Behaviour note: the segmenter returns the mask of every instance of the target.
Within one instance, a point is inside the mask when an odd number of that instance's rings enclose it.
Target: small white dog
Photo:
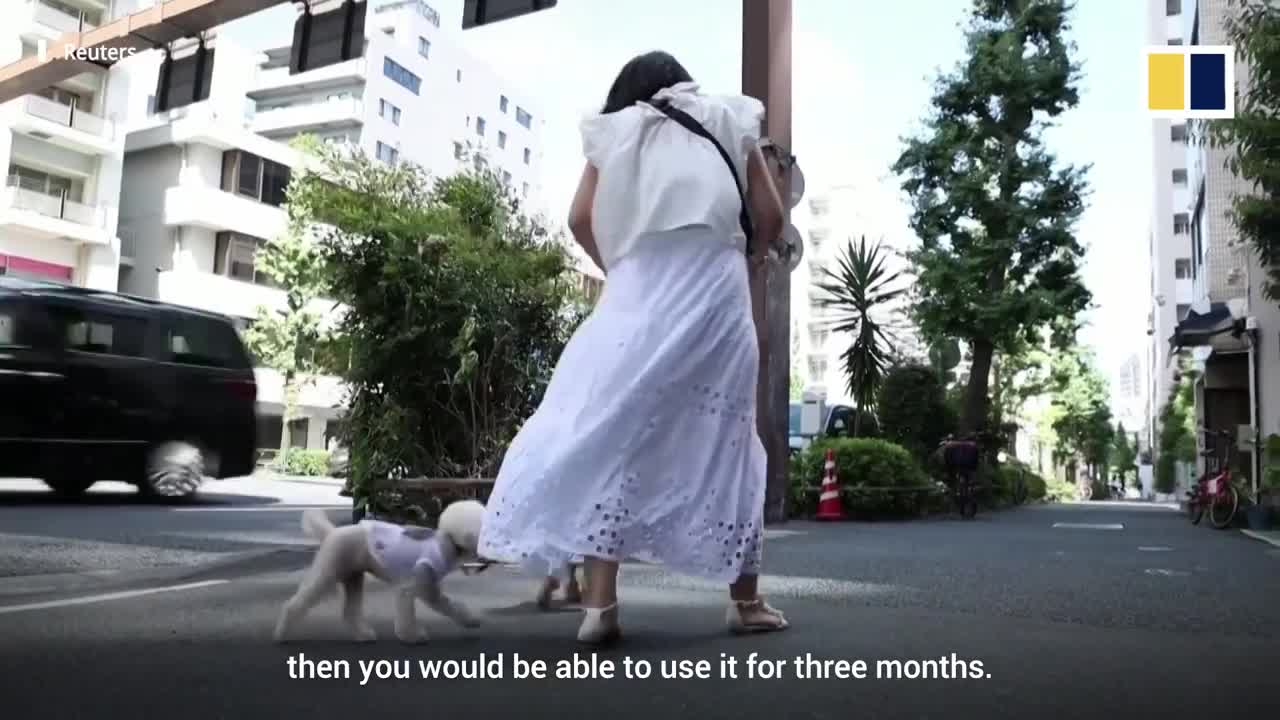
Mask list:
[[[419,643],[428,640],[427,631],[416,623],[415,601],[419,599],[441,614],[468,628],[479,627],[480,621],[468,608],[445,595],[440,587],[443,579],[467,558],[475,558],[484,509],[480,502],[469,500],[451,503],[441,514],[437,530],[366,520],[354,525],[336,527],[320,509],[303,512],[302,524],[305,533],[320,542],[315,558],[295,595],[284,605],[275,630],[275,642],[285,641],[294,625],[335,586],[342,585],[344,592],[343,617],[357,642],[376,641],[376,634],[363,617],[363,585],[366,572],[397,588],[395,635],[404,643]]]

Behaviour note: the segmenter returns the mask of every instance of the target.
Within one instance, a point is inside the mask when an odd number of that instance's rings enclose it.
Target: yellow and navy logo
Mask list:
[[[1176,119],[1226,119],[1234,117],[1235,95],[1234,48],[1230,46],[1152,46],[1145,49],[1147,73],[1147,111],[1153,117]]]

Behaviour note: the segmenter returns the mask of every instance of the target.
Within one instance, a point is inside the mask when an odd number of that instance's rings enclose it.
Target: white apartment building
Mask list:
[[[285,189],[300,157],[288,146],[260,136],[249,129],[254,118],[245,96],[261,55],[215,37],[206,39],[203,62],[197,40],[173,46],[169,86],[165,88],[162,52],[147,52],[123,62],[121,69],[127,73],[131,107],[138,108],[125,144],[119,230],[127,255],[120,291],[225,314],[239,320],[243,330],[261,307],[283,310],[286,306],[285,294],[254,266],[257,249],[286,230]],[[300,388],[299,417],[290,423],[291,447],[323,449],[334,430],[344,391],[337,377],[322,376]],[[259,368],[259,448],[278,448],[282,436],[283,380],[274,370]],[[323,317],[334,317],[332,302],[317,301],[311,309]],[[203,80],[192,87],[188,80],[197,77],[201,66]]]
[[[802,263],[792,276],[793,366],[806,389],[825,393],[828,403],[852,404],[841,354],[852,344],[852,334],[832,330],[833,321],[841,317],[841,312],[824,307],[821,300],[828,295],[819,285],[831,282],[823,269],[839,274],[839,261],[852,241],[856,247],[864,234],[869,247],[880,241],[886,259],[885,266],[888,272],[902,272],[895,286],[910,287],[909,264],[904,254],[910,247],[910,232],[892,229],[898,226],[874,213],[894,206],[877,199],[878,183],[837,185],[813,195],[808,202],[808,218],[796,217],[797,225],[808,225],[808,242]],[[885,324],[897,341],[896,355],[923,358],[925,353],[905,313],[909,303],[905,296],[895,306],[880,314],[879,321]]]
[[[352,142],[371,155],[388,162],[412,161],[438,176],[455,172],[474,150],[480,152],[514,192],[539,208],[542,116],[531,99],[501,80],[487,65],[463,51],[458,42],[459,29],[443,27],[439,13],[423,0],[373,0],[355,5],[364,47],[350,47],[344,56],[332,42],[330,57],[299,58],[297,50],[288,47],[268,49],[249,95],[258,104],[253,129],[266,137],[286,141],[305,132],[332,142]],[[316,23],[313,33],[341,33],[342,5],[335,1],[314,3],[314,12],[332,20]]]
[[[1150,447],[1156,445],[1158,417],[1169,395],[1176,366],[1173,361],[1169,342],[1177,324],[1190,310],[1193,300],[1193,273],[1191,238],[1191,220],[1192,198],[1188,174],[1188,127],[1185,121],[1152,120],[1152,194],[1149,243],[1151,304],[1148,320],[1149,345],[1146,360],[1146,408],[1143,424]],[[1188,35],[1183,0],[1148,0],[1148,42],[1152,45],[1181,45],[1186,43]]]
[[[1193,311],[1197,316],[1179,328],[1185,344],[1193,347],[1205,370],[1196,387],[1196,425],[1237,434],[1241,428],[1257,428],[1262,438],[1280,431],[1280,306],[1262,296],[1263,271],[1251,246],[1240,238],[1228,212],[1235,197],[1251,190],[1223,164],[1232,151],[1218,147],[1194,146],[1189,153],[1189,175],[1192,192],[1190,221],[1193,271]],[[1227,0],[1187,0],[1184,29],[1192,45],[1228,45],[1224,21],[1234,6]],[[1235,63],[1236,93],[1248,92],[1249,76],[1247,64]],[[1224,332],[1234,327],[1254,334]],[[1244,466],[1254,472],[1246,456]]]
[[[107,290],[117,289],[120,247],[116,232],[128,107],[120,68],[82,73],[47,89],[0,105],[0,163],[5,169],[5,180],[0,192],[0,274],[34,277]],[[149,4],[153,0],[3,0],[6,29],[0,31],[0,65],[38,54],[41,43],[50,43],[64,33],[90,29]]]

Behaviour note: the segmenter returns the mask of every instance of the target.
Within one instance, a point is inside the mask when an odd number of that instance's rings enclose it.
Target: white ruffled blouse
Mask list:
[[[646,235],[690,226],[706,226],[743,247],[745,242],[738,222],[742,204],[729,169],[714,146],[644,102],[617,112],[593,115],[580,123],[586,159],[598,170],[599,178],[593,204],[592,230],[606,270],[635,249],[638,241]],[[735,162],[735,168],[745,190],[747,183],[747,157],[760,140],[764,109],[762,102],[747,96],[701,94],[696,83],[681,83],[659,92],[655,99],[668,99],[671,105],[689,114],[718,139]]]

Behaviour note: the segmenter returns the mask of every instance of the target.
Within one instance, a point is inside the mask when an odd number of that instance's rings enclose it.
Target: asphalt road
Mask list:
[[[1170,510],[1109,504],[1034,507],[960,520],[834,525],[790,524],[770,534],[763,588],[794,624],[785,634],[731,638],[723,632],[724,590],[638,565],[623,569],[624,644],[596,655],[574,645],[577,613],[533,610],[534,582],[497,567],[479,576],[450,578],[449,591],[484,614],[485,626],[469,631],[420,611],[433,639],[424,646],[404,647],[391,636],[391,597],[375,582],[365,608],[382,638],[371,646],[348,643],[337,620],[337,599],[317,608],[290,646],[269,642],[274,619],[310,554],[299,534],[297,505],[332,503],[333,489],[249,483],[186,508],[142,506],[121,496],[52,507],[32,493],[0,495],[0,555],[10,576],[0,586],[0,713],[13,718],[181,717],[200,718],[361,717],[372,713],[459,717],[752,718],[961,718],[1120,717],[1153,711],[1167,718],[1274,717],[1280,642],[1280,550],[1233,532],[1194,528]],[[975,679],[877,679],[878,660],[935,660],[956,660],[983,663]],[[502,679],[424,679],[418,661],[473,660],[482,655],[502,667]],[[867,677],[799,678],[793,659],[807,656],[820,660],[867,661]],[[350,678],[290,678],[289,659],[348,661]],[[583,663],[614,661],[613,679],[556,679],[556,662],[575,656]],[[410,677],[362,680],[361,660],[405,661]],[[709,679],[662,679],[663,661],[704,660]],[[64,549],[54,560],[40,560],[41,545],[27,545],[25,565],[13,560],[12,536]],[[546,679],[513,679],[516,656],[548,662]],[[782,661],[778,678],[747,677],[751,657]],[[625,661],[651,663],[651,678],[625,678]],[[737,678],[720,678],[722,658],[736,658]],[[113,574],[87,575],[98,561],[120,565]]]

